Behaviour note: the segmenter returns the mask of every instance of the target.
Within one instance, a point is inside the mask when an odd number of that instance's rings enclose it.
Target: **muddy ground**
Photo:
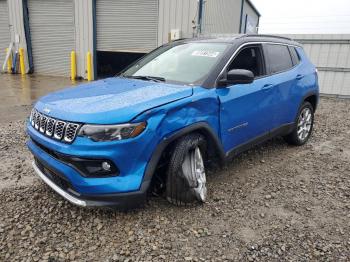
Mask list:
[[[237,157],[221,169],[212,170],[209,175],[209,199],[207,204],[184,208],[174,207],[161,198],[151,198],[146,208],[127,213],[84,209],[71,205],[51,190],[36,177],[31,167],[32,158],[25,146],[24,121],[2,122],[0,129],[0,261],[152,261],[218,261],[222,260],[247,261],[350,261],[350,100],[330,99],[323,98],[317,111],[314,133],[309,143],[301,147],[290,147],[281,139],[274,139]],[[21,110],[29,114],[30,106],[24,105]]]

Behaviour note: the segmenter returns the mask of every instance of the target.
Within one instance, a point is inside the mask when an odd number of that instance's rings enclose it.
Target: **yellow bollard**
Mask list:
[[[92,81],[92,62],[91,55],[90,51],[88,52],[87,53],[87,58],[86,56],[87,66],[87,77],[88,81]]]
[[[77,52],[73,51],[71,53],[71,80],[75,80],[76,78],[77,73],[76,70],[76,53]]]
[[[19,49],[20,61],[20,70],[22,75],[25,75],[25,70],[24,55],[24,49],[22,48]]]
[[[12,69],[12,55],[11,53],[7,62],[7,72],[10,73],[11,73]],[[6,50],[6,56],[7,54],[9,49],[7,47]]]

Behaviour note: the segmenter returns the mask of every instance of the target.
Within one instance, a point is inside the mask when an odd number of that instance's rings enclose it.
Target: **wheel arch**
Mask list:
[[[218,157],[220,161],[225,160],[225,155],[224,150],[219,138],[212,128],[211,128],[209,124],[205,122],[197,122],[199,123],[192,124],[177,131],[173,133],[169,136],[163,138],[163,139],[158,145],[154,151],[149,162],[148,162],[143,181],[151,181],[154,173],[163,154],[170,148],[172,144],[180,138],[191,133],[197,132],[203,135],[207,141],[208,153]]]
[[[314,112],[316,111],[318,103],[319,97],[320,96],[316,93],[312,92],[313,93],[308,93],[308,94],[304,96],[302,103],[300,106],[305,102],[309,102],[313,107]]]

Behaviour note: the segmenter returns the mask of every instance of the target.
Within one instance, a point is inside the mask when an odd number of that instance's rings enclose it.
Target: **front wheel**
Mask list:
[[[205,202],[207,196],[206,179],[206,175],[204,163],[204,155],[206,151],[206,142],[204,138],[201,134],[194,133],[185,136],[177,142],[171,155],[167,173],[166,192],[166,197],[169,202],[178,206],[196,202]]]
[[[312,105],[308,102],[304,102],[302,106],[299,111],[297,119],[295,125],[294,130],[288,135],[283,138],[290,144],[297,145],[299,146],[302,145],[306,143],[310,137],[313,129],[314,117],[314,111]]]

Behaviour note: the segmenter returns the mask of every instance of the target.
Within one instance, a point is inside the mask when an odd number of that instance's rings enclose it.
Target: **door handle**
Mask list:
[[[266,91],[271,89],[274,85],[272,84],[266,84],[260,89],[262,90],[266,90]]]
[[[297,80],[302,80],[300,79],[304,78],[304,75],[298,74],[296,77]]]

